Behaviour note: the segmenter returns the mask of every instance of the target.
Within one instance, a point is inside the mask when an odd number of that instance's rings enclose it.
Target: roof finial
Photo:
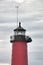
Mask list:
[[[21,27],[21,22],[19,22],[19,27]]]

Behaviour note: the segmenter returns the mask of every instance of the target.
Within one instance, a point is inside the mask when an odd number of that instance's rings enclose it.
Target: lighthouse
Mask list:
[[[28,60],[27,47],[27,43],[30,43],[32,41],[31,37],[25,35],[26,31],[27,30],[22,27],[20,22],[19,21],[19,26],[15,29],[14,30],[14,35],[10,37],[10,42],[13,43],[12,46],[12,54],[11,65],[28,65]]]

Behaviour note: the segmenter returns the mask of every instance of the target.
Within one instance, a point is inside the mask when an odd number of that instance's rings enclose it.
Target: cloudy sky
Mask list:
[[[16,14],[17,10],[15,7],[17,4],[19,7],[19,13],[18,17],[20,22],[21,22],[23,27],[27,30],[26,33],[26,35],[29,35],[32,39],[33,41],[32,42],[27,44],[28,54],[28,62],[29,60],[28,65],[43,65],[43,0],[25,0],[23,3],[19,4],[21,3],[18,4],[14,1],[16,0],[0,0],[0,65],[10,65],[11,63],[11,57],[12,51],[11,53],[12,49],[12,44],[10,42],[10,36],[13,35],[14,32],[13,31],[17,26],[17,12]]]

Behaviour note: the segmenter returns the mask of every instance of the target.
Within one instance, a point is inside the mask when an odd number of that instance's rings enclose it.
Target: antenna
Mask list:
[[[18,10],[19,6],[18,5],[16,6],[17,10],[17,27],[18,25]]]

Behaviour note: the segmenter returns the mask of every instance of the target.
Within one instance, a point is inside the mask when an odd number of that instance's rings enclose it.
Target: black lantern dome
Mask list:
[[[19,28],[18,26],[15,30],[14,28],[14,31],[27,31],[25,29],[21,27],[21,23],[19,21]]]
[[[15,35],[25,35],[25,31],[27,31],[25,29],[21,27],[21,23],[19,21],[19,26],[15,29],[14,30]]]

